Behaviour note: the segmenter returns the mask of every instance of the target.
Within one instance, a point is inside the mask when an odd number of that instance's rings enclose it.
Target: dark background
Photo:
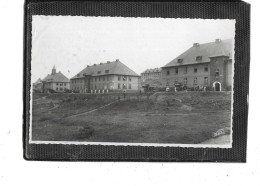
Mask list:
[[[208,162],[212,161],[227,162],[246,162],[247,123],[248,112],[247,97],[249,88],[250,32],[250,5],[239,1],[224,1],[172,2],[149,2],[145,1],[127,2],[106,2],[98,1],[94,2],[86,1],[45,1],[27,0],[24,6],[24,97],[24,124],[23,128],[24,148],[24,158],[28,160],[65,160],[77,161],[81,160],[112,161],[204,161]],[[234,97],[233,118],[233,144],[231,149],[209,148],[192,148],[170,147],[151,147],[129,146],[113,146],[91,145],[72,145],[50,144],[28,144],[28,138],[29,134],[30,78],[31,44],[31,25],[32,15],[73,15],[92,16],[139,17],[187,18],[216,19],[236,19],[235,54]]]

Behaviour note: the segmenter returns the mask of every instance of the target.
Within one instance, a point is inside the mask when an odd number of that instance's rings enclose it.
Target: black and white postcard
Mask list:
[[[232,92],[234,54],[235,20],[170,19],[156,18],[85,17],[79,16],[33,16],[32,23],[32,34],[31,89],[31,106],[30,143],[93,144],[172,146],[191,147],[232,147]]]
[[[234,90],[236,58],[236,19],[184,18],[101,16],[59,15],[32,15],[30,25],[31,46],[30,51],[30,78],[28,128],[28,144],[33,145],[103,146],[188,148],[199,149],[213,148],[222,149],[233,149]]]

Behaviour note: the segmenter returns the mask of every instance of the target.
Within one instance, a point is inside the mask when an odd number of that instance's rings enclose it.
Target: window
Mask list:
[[[60,86],[63,86],[63,83],[60,83]]]
[[[95,83],[97,81],[97,77],[95,77]]]
[[[194,68],[194,73],[197,73],[197,68]]]
[[[197,84],[197,77],[194,77],[194,84]]]
[[[101,74],[101,71],[98,71],[97,74]]]
[[[107,81],[109,81],[109,76],[107,76]]]
[[[167,71],[167,75],[170,75],[170,71],[168,69]]]
[[[99,75],[98,79],[99,77],[99,81],[101,81],[101,77]]]
[[[60,91],[64,90],[62,89],[64,88],[60,88]]]
[[[95,83],[95,91],[97,89],[97,85]]]
[[[120,83],[119,85],[118,83],[118,89],[122,88],[121,87]]]
[[[207,84],[208,84],[208,77],[204,77],[204,83]]]
[[[184,74],[187,74],[187,71],[188,67],[186,67],[188,66],[184,67]]]
[[[127,76],[123,76],[123,81],[127,81]]]
[[[129,80],[130,83],[132,78],[131,77],[128,78]]]
[[[196,61],[198,61],[202,60],[202,56],[197,56],[196,59]]]
[[[131,89],[131,84],[128,85],[129,89]]]
[[[58,92],[58,87],[56,89]]]
[[[106,75],[108,72],[109,74],[109,70],[105,70]]]
[[[208,72],[208,66],[205,66],[204,68],[204,72]]]
[[[183,59],[178,59],[177,61],[178,63],[182,63],[183,61]]]
[[[215,74],[217,76],[219,76],[219,69],[216,69]]]
[[[175,68],[175,74],[178,74],[178,68]]]
[[[127,88],[126,84],[123,84],[123,89],[127,89]]]
[[[121,76],[118,76],[118,81],[122,80],[121,79]]]
[[[65,87],[67,83],[64,83],[64,85]]]
[[[183,80],[185,86],[186,84],[187,86],[187,78],[184,78],[184,82]]]
[[[56,83],[57,87],[59,84],[60,83]]]
[[[178,84],[178,80],[175,80],[174,83],[177,84]]]
[[[105,81],[105,76],[103,76],[103,81]]]

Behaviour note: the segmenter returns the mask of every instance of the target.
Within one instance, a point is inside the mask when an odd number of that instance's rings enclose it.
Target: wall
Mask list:
[[[141,80],[143,81],[151,79],[161,79],[161,72],[151,72],[147,73],[142,73],[141,76]]]
[[[233,77],[232,72],[233,74],[232,65],[232,60],[228,60],[226,63],[226,86],[232,86],[232,81]]]
[[[211,58],[210,67],[210,82],[212,86],[214,82],[220,82],[221,84],[221,90],[226,90],[227,86],[226,85],[226,73],[227,75],[228,71],[226,71],[226,61],[228,58],[229,57],[222,56],[218,57],[213,57]],[[219,69],[219,76],[216,76],[216,70]]]
[[[117,91],[120,90],[118,91],[127,90],[139,90],[140,88],[140,77],[132,76],[126,76],[127,78],[125,82],[123,79],[123,75],[114,75],[113,74],[112,79],[113,83],[112,84],[113,90]],[[123,89],[123,84],[125,84],[126,85],[126,89]],[[129,84],[131,84],[131,89],[129,88]],[[118,76],[122,77],[118,80]],[[131,77],[131,81],[129,81],[129,77]],[[118,84],[120,84],[120,88],[118,88]]]
[[[162,71],[162,82],[164,87],[166,87],[167,85],[167,81],[169,82],[168,85],[168,86],[172,87],[174,86],[175,81],[179,83],[184,83],[184,78],[187,78],[187,85],[188,87],[192,87],[194,86],[194,78],[195,76],[197,79],[197,84],[195,84],[197,86],[208,86],[210,81],[210,68],[209,63],[204,63],[202,64],[195,64],[182,66],[174,67],[163,68]],[[208,84],[204,83],[204,77],[208,77]],[[208,67],[208,71],[206,71],[205,72],[204,67]],[[178,74],[176,74],[175,69],[178,68]],[[197,68],[197,72],[195,74],[194,69],[195,68]],[[167,73],[168,69],[170,72],[170,74],[168,76]],[[187,69],[187,74],[185,71],[186,67]]]
[[[71,89],[86,93],[87,92],[94,92],[96,89],[96,92],[106,90],[114,91],[131,90],[139,90],[140,83],[139,80],[140,80],[139,77],[137,77],[131,76],[131,81],[129,81],[129,76],[125,76],[127,77],[127,81],[123,81],[123,75],[120,75],[121,79],[119,81],[118,79],[118,75],[107,75],[103,76],[94,76],[90,77],[90,82],[89,80],[90,86],[90,90],[88,90],[88,86],[86,78],[82,78],[74,79],[71,80]],[[126,89],[123,89],[123,84],[126,84]],[[120,89],[118,89],[118,84],[120,84]],[[129,89],[129,84],[131,84],[131,89]]]

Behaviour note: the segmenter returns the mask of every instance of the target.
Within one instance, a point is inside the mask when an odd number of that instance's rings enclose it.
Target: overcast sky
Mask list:
[[[51,69],[55,65],[57,70],[62,72],[66,76],[70,78],[76,74],[88,65],[97,64],[101,62],[112,61],[118,59],[134,71],[139,74],[148,68],[162,67],[193,45],[193,43],[202,43],[211,42],[218,38],[223,39],[234,39],[235,33],[235,20],[184,19],[144,18],[94,17],[72,16],[33,16],[32,33],[32,82],[35,82],[38,78],[42,78],[51,73]]]

